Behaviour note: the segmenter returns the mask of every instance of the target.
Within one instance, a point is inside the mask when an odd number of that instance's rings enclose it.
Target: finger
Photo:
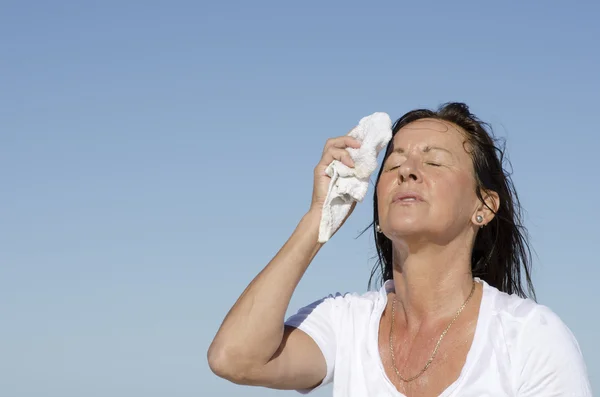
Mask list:
[[[352,137],[346,135],[341,137],[332,138],[327,141],[325,147],[325,151],[330,148],[335,148],[344,149],[348,147],[359,148],[361,145],[360,141]]]
[[[341,162],[347,166],[353,168],[355,164],[347,150],[333,147],[327,150],[324,154],[320,163],[320,164],[325,165],[329,165],[333,160],[337,160]]]

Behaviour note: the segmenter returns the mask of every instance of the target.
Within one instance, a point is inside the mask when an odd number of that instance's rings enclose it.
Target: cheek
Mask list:
[[[477,199],[475,191],[473,178],[468,175],[458,175],[454,178],[438,181],[436,191],[436,196],[447,204],[443,206],[448,211],[456,214],[457,213],[470,212],[473,206],[473,204]]]
[[[386,206],[385,205],[387,199],[390,192],[394,187],[394,183],[395,179],[392,175],[384,173],[381,176],[376,186],[377,196],[379,211],[383,210]]]
[[[383,201],[386,196],[383,186],[381,184],[378,184],[376,189],[377,193],[377,203],[379,211],[381,212],[384,206],[384,201]]]

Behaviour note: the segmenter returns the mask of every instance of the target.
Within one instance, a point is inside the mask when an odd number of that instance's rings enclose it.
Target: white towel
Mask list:
[[[392,136],[392,121],[387,113],[377,112],[369,116],[362,118],[357,126],[347,134],[362,143],[359,149],[351,148],[346,149],[355,163],[355,167],[351,168],[336,160],[331,163],[326,169],[326,173],[331,177],[328,193],[323,206],[318,239],[320,243],[326,242],[339,227],[349,212],[353,202],[362,202],[367,192],[370,177],[377,167],[377,155],[388,143]]]

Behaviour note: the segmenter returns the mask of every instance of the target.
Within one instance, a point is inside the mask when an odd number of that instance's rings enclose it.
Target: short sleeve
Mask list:
[[[517,343],[517,396],[522,397],[538,396],[551,397],[592,397],[591,388],[584,360],[578,344],[574,336],[570,330],[555,313],[545,306],[539,305],[526,319]]]
[[[327,371],[322,383],[313,389],[297,391],[303,394],[307,394],[328,384],[332,381],[335,364],[337,348],[337,343],[338,319],[341,317],[339,312],[342,308],[344,299],[342,295],[339,294],[335,296],[331,295],[315,302],[298,310],[298,312],[287,319],[285,325],[300,329],[313,339],[321,351],[325,359]]]

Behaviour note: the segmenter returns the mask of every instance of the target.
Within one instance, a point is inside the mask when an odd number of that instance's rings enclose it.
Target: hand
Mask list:
[[[332,138],[327,140],[322,156],[314,171],[314,179],[312,199],[310,210],[319,212],[320,213],[327,195],[329,185],[331,178],[324,171],[333,160],[337,160],[349,167],[354,167],[354,163],[349,153],[345,148],[359,148],[361,145],[359,141],[347,135],[342,137]],[[350,212],[354,209],[355,202]]]

